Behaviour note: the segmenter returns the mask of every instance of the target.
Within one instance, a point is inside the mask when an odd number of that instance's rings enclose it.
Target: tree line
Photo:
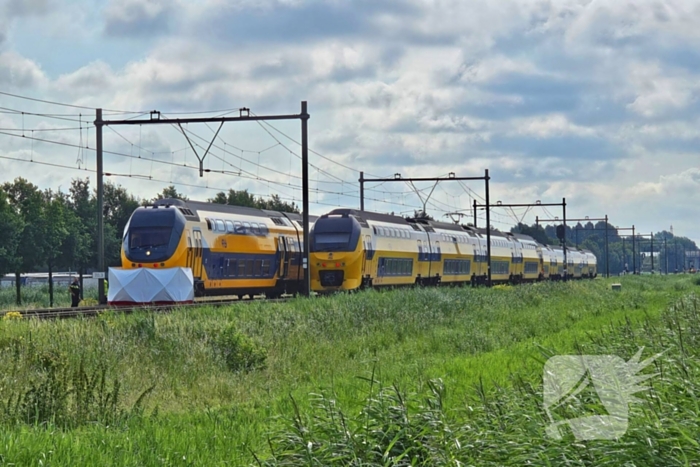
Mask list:
[[[53,304],[53,272],[57,270],[71,270],[81,275],[97,268],[97,192],[91,187],[89,179],[73,179],[67,192],[40,189],[22,177],[0,185],[0,230],[2,237],[0,244],[0,277],[14,272],[16,288],[17,303],[21,304],[21,274],[39,271],[48,271],[50,300]],[[105,241],[105,259],[107,267],[120,265],[121,243],[125,227],[134,209],[161,199],[171,198],[189,200],[172,185],[165,188],[152,199],[141,199],[134,196],[121,186],[106,182],[104,186],[103,208]],[[685,264],[685,250],[697,250],[696,243],[685,237],[677,237],[666,231],[653,233],[656,264],[654,270],[659,271],[674,271],[677,264],[681,271]],[[592,251],[598,259],[598,272],[606,271],[605,242],[605,222],[589,223],[566,227],[567,244]],[[287,203],[274,194],[269,198],[256,197],[247,191],[230,189],[227,193],[221,191],[207,201],[215,203],[299,213],[299,207],[294,203]],[[619,274],[626,269],[632,273],[633,261],[631,239],[620,235],[615,227],[608,223],[608,245],[610,274]],[[542,244],[559,245],[554,226],[528,225],[520,223],[512,228],[511,232],[529,235]],[[649,237],[639,237],[636,242],[637,268],[649,267],[649,254],[652,246]],[[416,212],[416,218],[429,215]]]
[[[59,270],[75,271],[83,280],[81,275],[97,268],[97,201],[96,190],[92,189],[89,179],[73,179],[67,193],[50,189],[42,190],[22,177],[0,185],[0,230],[2,237],[0,244],[0,278],[13,272],[15,277],[17,305],[21,304],[21,274],[46,270],[49,274],[49,287],[50,303],[53,304],[53,272]],[[152,199],[139,199],[120,186],[105,181],[103,201],[105,260],[107,266],[120,266],[121,243],[125,227],[131,215],[136,208],[150,204],[159,199],[173,198],[187,200],[186,196],[178,192],[174,186],[166,187]],[[245,190],[229,190],[228,194],[221,191],[207,201],[217,203],[299,213],[296,203],[283,202],[277,194],[267,199],[256,197]]]

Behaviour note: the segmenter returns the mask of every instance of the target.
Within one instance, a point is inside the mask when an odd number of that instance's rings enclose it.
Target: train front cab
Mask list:
[[[343,290],[353,290],[362,286],[364,262],[372,259],[372,242],[365,239],[361,242],[362,232],[362,227],[356,218],[346,213],[336,214],[325,214],[317,219],[310,233],[310,266],[311,290],[320,293],[325,293]]]
[[[151,268],[158,269],[187,266],[187,247],[184,233],[186,225],[186,220],[182,213],[175,207],[166,207],[151,206],[137,208],[134,212],[126,225],[122,242],[121,261],[123,269]]]

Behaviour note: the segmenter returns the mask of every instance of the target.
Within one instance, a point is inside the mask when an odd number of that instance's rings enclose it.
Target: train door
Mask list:
[[[296,269],[293,279],[302,279],[301,270],[301,256],[299,250],[298,245],[295,240],[291,236],[286,238],[287,251],[286,260],[286,264],[285,268],[289,277],[289,271],[292,267],[296,265]]]
[[[192,246],[192,241],[190,232],[188,229],[187,234],[187,254],[186,267],[188,267],[192,270],[193,276],[194,274],[194,252]]]
[[[285,278],[288,273],[287,268],[287,264],[288,264],[286,239],[282,236],[278,236],[277,249],[279,260],[279,278]]]
[[[371,275],[372,269],[372,262],[374,258],[374,251],[372,243],[372,239],[371,235],[365,235],[364,246],[363,275]]]
[[[201,230],[197,229],[193,229],[194,243],[194,261],[193,276],[197,278],[202,278],[203,258],[203,246],[202,235]]]

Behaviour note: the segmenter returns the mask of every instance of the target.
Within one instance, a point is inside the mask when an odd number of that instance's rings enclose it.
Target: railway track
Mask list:
[[[246,300],[242,300],[235,298],[220,298],[214,299],[210,298],[197,300],[193,303],[160,305],[111,306],[107,305],[102,305],[86,307],[68,308],[55,308],[33,309],[18,311],[23,318],[51,319],[55,319],[96,316],[104,312],[130,313],[136,311],[168,312],[177,309],[184,309],[205,306],[222,306],[229,305],[233,303],[251,303],[255,301],[265,300],[267,302],[279,302],[288,300],[290,297],[283,298],[271,299],[255,298]],[[11,311],[0,312],[0,320],[2,318]]]

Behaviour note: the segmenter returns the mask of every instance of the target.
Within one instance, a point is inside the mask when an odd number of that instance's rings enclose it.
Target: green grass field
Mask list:
[[[494,465],[700,465],[698,414],[700,332],[698,287],[691,276],[620,277],[622,292],[611,291],[611,280],[529,285],[496,289],[434,288],[361,293],[279,303],[247,302],[225,308],[205,308],[155,315],[141,312],[127,316],[109,313],[93,319],[42,322],[8,317],[0,323],[0,465]],[[638,395],[642,402],[631,406],[629,430],[620,440],[576,441],[569,432],[561,441],[546,437],[548,421],[542,408],[542,372],[547,356],[565,354],[613,354],[628,360],[644,345],[643,358],[666,351],[646,373],[661,373],[642,385],[650,389]],[[587,396],[581,406],[568,409],[600,412],[601,405]]]
[[[48,285],[38,286],[22,287],[21,291],[22,305],[16,305],[16,291],[14,286],[0,288],[0,313],[10,310],[24,310],[49,307],[50,302]],[[54,286],[54,307],[70,307],[71,301],[69,290],[67,286]],[[84,289],[84,299],[89,300],[97,300],[98,292],[96,287]]]

